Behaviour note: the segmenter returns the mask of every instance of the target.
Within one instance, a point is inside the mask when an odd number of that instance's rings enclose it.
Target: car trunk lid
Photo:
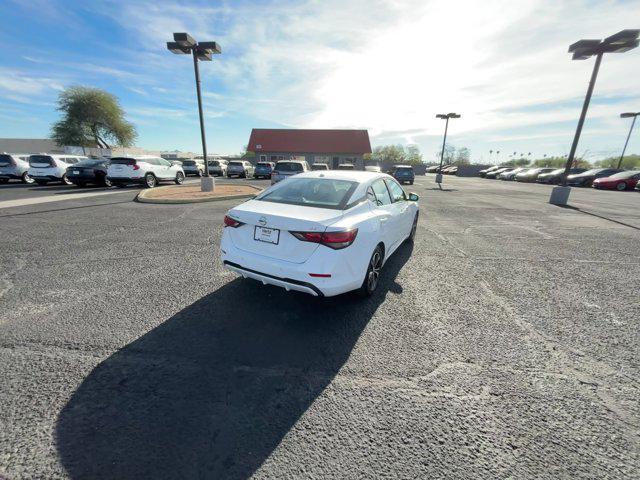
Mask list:
[[[231,240],[237,248],[249,252],[280,260],[296,263],[303,263],[319,248],[318,244],[299,240],[289,232],[295,231],[312,232],[324,232],[328,226],[339,220],[342,216],[341,210],[292,205],[255,200],[251,200],[231,210],[228,215],[245,224],[237,228],[228,227]],[[271,230],[266,232],[262,229]]]

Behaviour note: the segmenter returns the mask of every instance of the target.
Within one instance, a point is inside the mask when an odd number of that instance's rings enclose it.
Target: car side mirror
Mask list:
[[[419,196],[416,193],[410,192],[408,196],[408,200],[411,201],[416,202],[419,200]]]

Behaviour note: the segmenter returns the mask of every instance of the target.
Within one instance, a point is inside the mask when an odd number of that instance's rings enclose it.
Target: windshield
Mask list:
[[[185,166],[195,166],[196,164],[197,163],[193,160],[183,160],[182,163]]]
[[[77,167],[91,167],[95,166],[104,165],[106,161],[103,159],[86,159],[88,160],[83,160],[74,165]]]
[[[55,166],[55,162],[51,156],[45,155],[32,155],[29,159],[30,166],[36,166],[40,167],[45,166]]]
[[[229,162],[229,166],[241,166],[242,168],[243,164],[244,163],[236,161],[231,161],[233,162]]]
[[[218,161],[209,161],[208,164],[210,166],[220,166],[220,162]]]
[[[262,162],[258,162],[256,166],[258,168],[271,168],[271,164]]]
[[[637,174],[640,174],[640,171],[626,171],[624,172],[617,173],[615,174],[610,176],[609,178],[616,179],[624,179],[629,178]]]
[[[276,165],[275,170],[279,171],[280,172],[299,172],[303,171],[303,167],[301,163],[293,162],[278,162]]]
[[[328,170],[328,166],[325,164],[314,164],[310,166],[312,170]]]
[[[343,170],[353,170],[355,166],[347,164],[343,164],[338,166],[338,169]]]
[[[279,184],[279,187],[268,191],[256,198],[256,200],[278,203],[322,208],[337,209],[343,209],[351,195],[357,186],[357,182],[333,179],[311,178],[296,178],[294,177]]]
[[[4,154],[0,155],[0,167],[4,167],[13,165],[13,160],[11,156],[9,155]]]
[[[136,165],[136,160],[131,158],[128,158],[119,157],[115,158],[112,158],[110,162],[111,165],[127,165],[131,166]]]
[[[596,174],[604,170],[605,169],[599,168],[598,169],[594,169],[588,170],[585,172],[583,173],[586,175],[591,175]]]
[[[398,167],[396,171],[402,173],[413,173],[413,171],[412,167],[400,167],[399,169]]]

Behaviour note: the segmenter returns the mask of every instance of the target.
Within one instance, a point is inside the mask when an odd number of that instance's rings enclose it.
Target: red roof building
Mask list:
[[[247,150],[254,152],[258,161],[275,161],[295,158],[305,160],[310,164],[315,163],[326,163],[332,168],[337,168],[338,164],[351,163],[359,169],[363,169],[363,155],[372,151],[367,130],[337,130],[303,129],[252,129]]]

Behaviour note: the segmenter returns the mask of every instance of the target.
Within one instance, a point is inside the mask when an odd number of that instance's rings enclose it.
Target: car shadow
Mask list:
[[[321,299],[260,284],[252,280],[236,279],[194,303],[101,362],[85,379],[59,414],[56,429],[56,444],[61,461],[71,478],[168,478],[210,478],[247,479],[258,469],[317,398],[332,381],[348,359],[357,340],[389,291],[402,292],[395,278],[412,253],[412,244],[403,244],[385,264],[377,292],[370,298],[362,299],[353,294]]]

